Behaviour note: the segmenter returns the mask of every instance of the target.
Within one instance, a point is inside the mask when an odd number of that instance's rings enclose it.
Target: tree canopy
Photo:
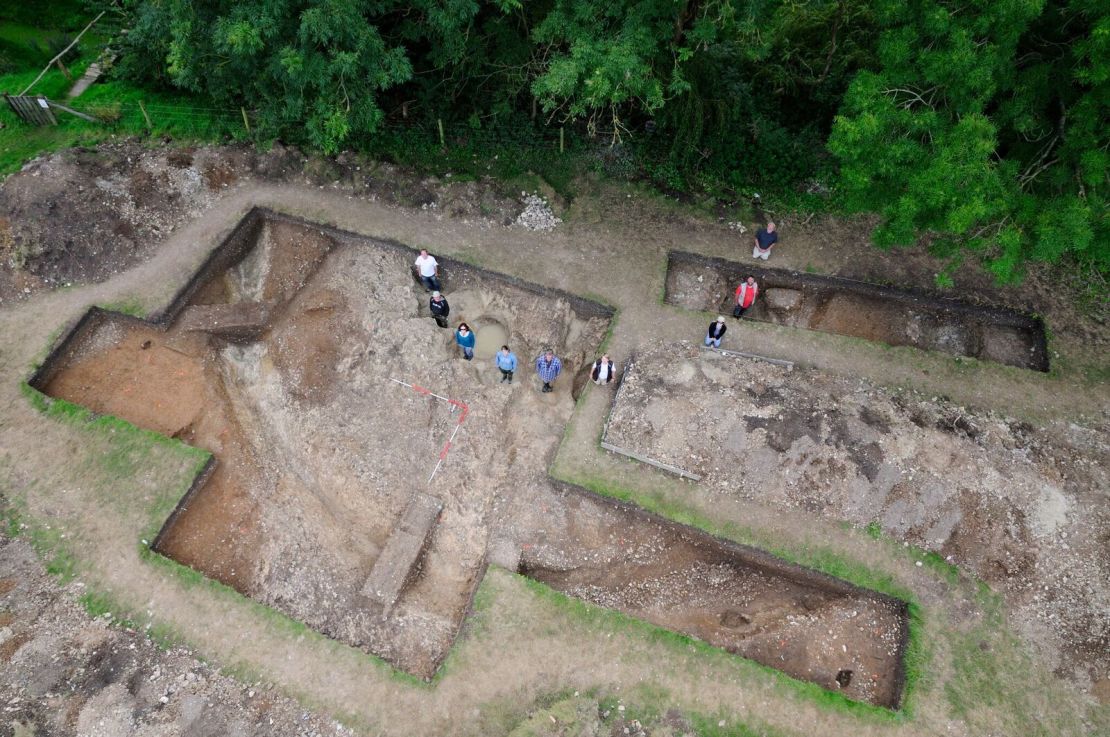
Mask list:
[[[1106,274],[1110,267],[1107,191],[1110,162],[1110,6],[1096,0],[620,0],[600,4],[589,0],[415,0],[127,0],[132,26],[120,69],[149,83],[182,88],[255,111],[263,134],[304,142],[328,153],[372,139],[389,115],[481,126],[525,127],[548,123],[573,126],[602,142],[635,147],[677,186],[709,181],[739,190],[756,187],[787,190],[819,178],[846,209],[882,214],[874,239],[881,247],[911,243],[926,233],[944,254],[978,253],[1001,280],[1015,279],[1025,261],[1071,259]]]

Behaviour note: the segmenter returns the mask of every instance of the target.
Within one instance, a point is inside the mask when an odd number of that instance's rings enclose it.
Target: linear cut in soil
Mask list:
[[[441,258],[453,320],[506,337],[523,363],[515,384],[503,384],[490,358],[462,361],[450,333],[430,320],[426,295],[410,273],[413,249],[254,209],[166,308],[148,322],[94,308],[74,327],[30,381],[35,388],[212,451],[215,456],[167,521],[153,548],[337,639],[424,678],[432,677],[458,633],[493,545],[521,551],[508,564],[561,591],[695,637],[858,700],[898,708],[908,618],[905,604],[550,480],[545,473],[574,407],[574,396],[612,317],[611,310],[588,300]],[[564,359],[564,375],[553,394],[540,394],[526,365],[548,345]],[[469,413],[463,428],[450,402],[440,402],[391,381],[394,377],[465,401]],[[454,429],[462,427],[442,468],[431,482],[424,482]],[[490,510],[514,504],[520,507],[508,521]]]
[[[760,288],[759,298],[743,318],[858,337],[898,346],[911,346],[1041,371],[1050,369],[1043,322],[1040,318],[1008,308],[980,305],[916,290],[890,287],[837,277],[750,265],[674,250],[668,256],[665,302],[690,309],[731,314],[735,289],[747,276],[754,276]]]

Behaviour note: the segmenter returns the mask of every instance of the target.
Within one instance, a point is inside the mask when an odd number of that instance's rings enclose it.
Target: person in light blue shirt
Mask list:
[[[517,358],[507,345],[503,345],[500,350],[495,356],[495,362],[502,375],[501,382],[505,382],[512,383],[513,375],[517,367]]]
[[[476,341],[475,335],[470,329],[465,322],[460,324],[455,334],[456,343],[461,347],[465,359],[469,361],[473,358]]]

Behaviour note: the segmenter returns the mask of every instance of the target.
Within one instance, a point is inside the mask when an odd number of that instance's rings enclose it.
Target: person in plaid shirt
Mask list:
[[[560,359],[555,356],[551,348],[547,348],[542,356],[538,357],[536,361],[536,369],[540,379],[544,382],[542,392],[550,392],[554,390],[551,385],[555,380],[561,371],[562,367]]]

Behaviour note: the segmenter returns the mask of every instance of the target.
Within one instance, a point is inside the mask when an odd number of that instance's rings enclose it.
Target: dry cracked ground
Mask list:
[[[1021,308],[1034,304],[1053,332],[1049,374],[764,324],[735,323],[727,336],[733,347],[798,362],[793,373],[760,363],[719,360],[674,340],[698,341],[708,316],[662,305],[663,265],[671,248],[742,261],[746,243],[723,223],[636,190],[586,180],[552,232],[536,232],[514,223],[526,204],[491,181],[451,183],[353,157],[325,161],[290,149],[184,148],[123,142],[36,159],[0,187],[0,492],[10,523],[0,546],[0,735],[604,734],[1091,735],[1110,732],[1107,633],[1107,392],[1105,314],[1079,311],[1056,273],[1036,270],[1021,290],[1001,290],[974,268],[956,276],[960,295]],[[619,309],[609,348],[622,366],[633,353],[641,356],[616,407],[611,437],[705,476],[694,484],[599,450],[597,442],[613,403],[612,388],[589,387],[574,401],[565,387],[530,450],[554,475],[840,575],[903,592],[917,603],[920,650],[905,710],[894,717],[844,705],[728,654],[577,603],[500,568],[490,568],[446,662],[431,685],[416,684],[373,658],[197,577],[187,577],[144,554],[138,540],[159,527],[190,481],[197,462],[170,445],[35,409],[19,385],[63,328],[95,303],[151,312],[163,308],[214,245],[255,205],[438,253],[551,287],[602,299]],[[910,286],[930,283],[938,265],[921,249],[885,255],[857,242],[863,223],[786,216],[776,265]],[[507,493],[487,503],[517,544],[546,523],[547,509]],[[511,473],[512,460],[495,453],[460,461],[468,478]],[[286,366],[309,372],[304,391],[321,391],[308,346],[287,348]],[[469,381],[444,343],[441,379]],[[486,412],[544,413],[538,394],[524,405],[492,405]],[[312,431],[323,444],[342,441],[321,424]],[[334,278],[358,279],[365,266],[356,264]],[[311,566],[298,573],[297,586],[311,587]]]

